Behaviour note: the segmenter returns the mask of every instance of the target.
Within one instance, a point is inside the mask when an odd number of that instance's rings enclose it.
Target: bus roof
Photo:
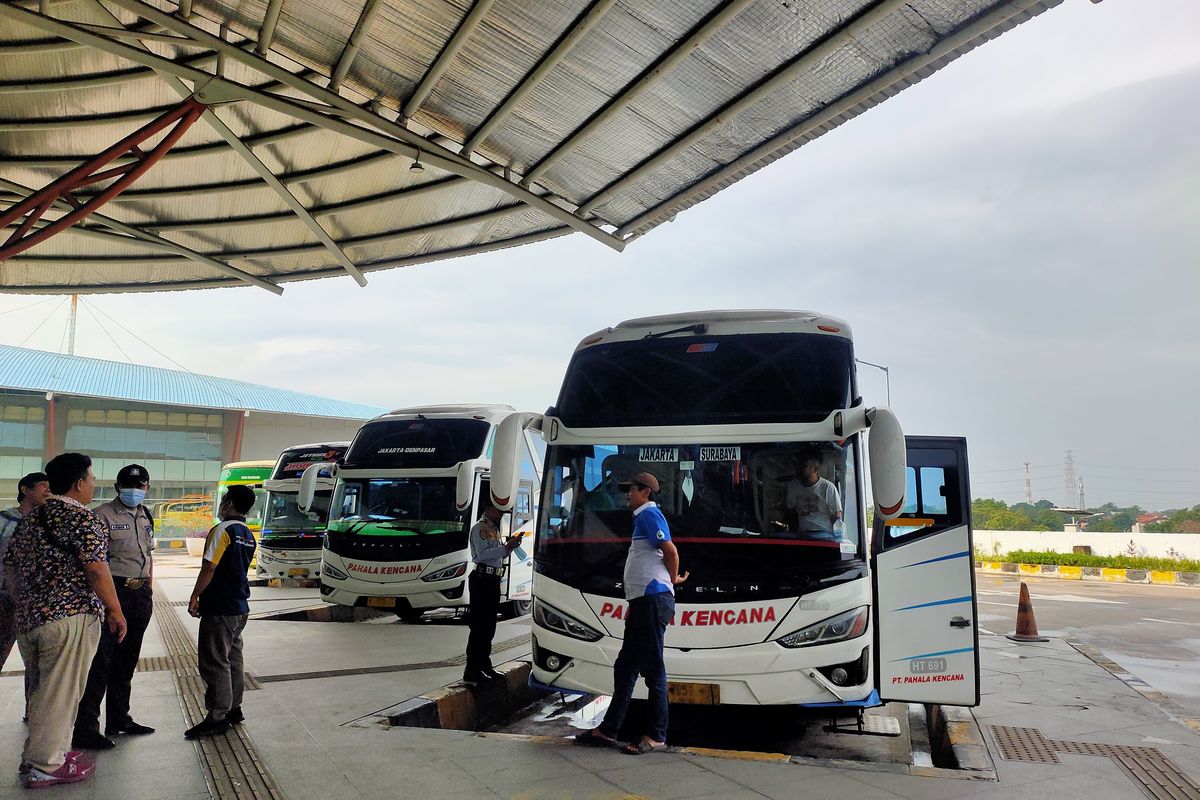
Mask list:
[[[285,448],[282,454],[297,450],[335,449],[348,447],[349,442],[343,441],[339,442],[319,442],[307,444],[294,445]]]
[[[641,338],[651,333],[662,333],[695,325],[706,325],[705,335],[728,335],[740,333],[822,333],[852,338],[849,324],[842,319],[812,311],[769,309],[748,309],[744,310],[705,310],[631,319],[621,322],[617,326],[601,330],[581,340],[576,350],[602,342],[627,341]]]
[[[328,442],[290,446],[282,452],[272,471],[271,477],[273,482],[294,480],[298,482],[306,468],[316,463],[336,461],[341,459],[349,448],[349,442]]]
[[[222,470],[231,469],[239,469],[265,467],[274,467],[276,460],[251,460],[249,461],[241,461],[228,463],[222,466]]]
[[[391,418],[404,418],[418,415],[425,416],[454,417],[476,417],[497,423],[516,410],[513,406],[502,404],[465,404],[461,405],[445,404],[396,409],[371,421],[385,420]]]

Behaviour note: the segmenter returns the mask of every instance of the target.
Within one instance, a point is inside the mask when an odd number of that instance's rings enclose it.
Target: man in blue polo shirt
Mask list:
[[[668,523],[652,497],[660,490],[657,478],[648,472],[640,472],[618,486],[626,493],[628,506],[634,513],[634,527],[624,572],[624,590],[628,602],[622,646],[614,666],[614,692],[604,719],[599,726],[575,737],[580,744],[615,745],[639,674],[644,677],[648,690],[649,714],[647,734],[623,748],[624,753],[636,755],[665,749],[668,718],[667,684],[663,653],[665,631],[674,614],[674,586],[687,580],[688,572],[679,573],[679,554],[671,538]]]

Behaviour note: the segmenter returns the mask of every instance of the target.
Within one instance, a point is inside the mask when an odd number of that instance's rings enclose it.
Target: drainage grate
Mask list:
[[[1000,748],[1002,758],[1006,760],[1034,763],[1061,763],[1055,752],[1054,743],[1047,739],[1037,729],[992,725],[991,730]]]
[[[1200,800],[1200,785],[1156,748],[1148,747],[1046,739],[1038,729],[1001,726],[990,726],[1000,747],[1002,758],[1009,760],[1043,763],[1060,763],[1055,751],[1072,754],[1110,757],[1151,800]]]

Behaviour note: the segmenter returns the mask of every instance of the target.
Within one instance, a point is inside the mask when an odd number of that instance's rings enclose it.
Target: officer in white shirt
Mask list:
[[[484,514],[469,531],[469,545],[473,567],[468,579],[470,603],[468,611],[469,636],[466,651],[466,663],[463,680],[469,683],[478,683],[502,677],[493,669],[490,658],[492,642],[496,630],[501,591],[500,587],[505,560],[521,541],[521,534],[516,534],[501,542],[499,526],[503,513],[492,504],[486,495],[482,502]]]

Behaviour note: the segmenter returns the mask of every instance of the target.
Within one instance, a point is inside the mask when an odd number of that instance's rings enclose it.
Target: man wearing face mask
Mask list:
[[[73,746],[80,749],[111,749],[116,745],[110,737],[123,734],[136,735],[154,733],[154,728],[134,722],[129,712],[131,683],[139,658],[143,637],[153,611],[152,579],[153,573],[154,519],[143,503],[149,484],[149,474],[145,467],[131,463],[118,472],[115,485],[117,497],[95,509],[95,513],[107,530],[109,563],[119,602],[128,623],[128,632],[123,642],[104,632],[89,672],[85,691],[79,705],[74,731]],[[99,730],[100,702],[107,694],[105,736]]]

